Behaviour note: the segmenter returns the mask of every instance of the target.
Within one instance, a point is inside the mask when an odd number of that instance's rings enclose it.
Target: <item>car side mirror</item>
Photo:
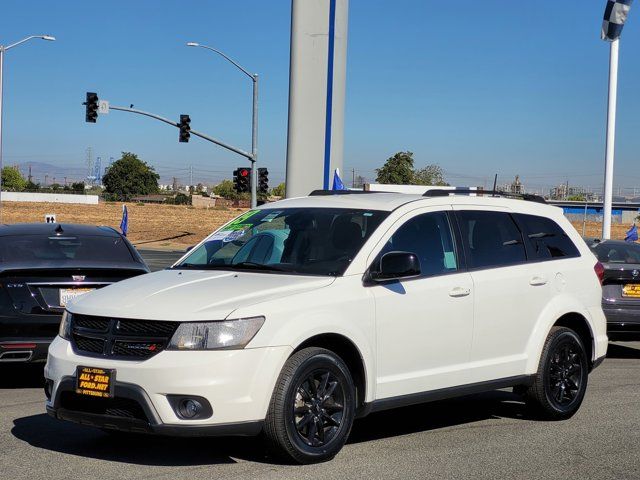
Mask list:
[[[419,260],[415,254],[410,252],[396,251],[385,253],[380,259],[378,271],[373,271],[369,274],[372,281],[379,282],[411,278],[420,276],[421,272],[420,264]]]

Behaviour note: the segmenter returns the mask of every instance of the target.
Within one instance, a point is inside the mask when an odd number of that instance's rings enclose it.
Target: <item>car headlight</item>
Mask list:
[[[175,350],[206,350],[236,348],[244,348],[260,329],[264,323],[265,317],[252,317],[231,320],[208,322],[193,322],[181,323],[170,341],[168,349]]]
[[[72,314],[65,310],[62,317],[59,329],[59,336],[66,340],[70,340],[71,336],[71,324]]]

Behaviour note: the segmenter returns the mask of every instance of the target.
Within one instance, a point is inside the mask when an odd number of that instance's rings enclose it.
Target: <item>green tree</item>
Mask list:
[[[30,192],[37,192],[40,188],[40,184],[37,184],[31,181],[27,181],[25,186],[24,190]]]
[[[413,183],[414,177],[414,161],[412,152],[407,151],[405,152],[399,152],[387,159],[383,167],[376,169],[377,176],[376,181],[377,183],[388,184],[400,184],[404,185]]]
[[[413,183],[417,185],[448,186],[449,185],[444,179],[444,173],[441,167],[434,164],[432,164],[414,172]]]
[[[283,182],[278,185],[272,188],[271,193],[272,196],[283,197],[285,196],[285,183]]]
[[[226,199],[234,200],[240,198],[234,187],[233,181],[227,179],[222,181],[217,185],[213,189],[213,193],[218,196],[222,197]]]
[[[136,154],[128,152],[123,152],[121,158],[113,163],[103,177],[103,184],[105,188],[105,192],[114,200],[129,200],[132,196],[153,194],[158,192],[158,183],[159,175],[154,171],[153,167],[138,158]]]
[[[12,166],[8,166],[3,168],[1,174],[1,178],[2,186],[4,190],[13,191],[23,191],[27,185],[27,182],[20,172],[18,168]]]
[[[84,192],[85,190],[85,183],[83,182],[75,182],[71,184],[71,189],[76,192]]]
[[[567,200],[572,201],[579,201],[584,202],[586,199],[585,195],[580,193],[578,194],[571,195],[567,197]]]

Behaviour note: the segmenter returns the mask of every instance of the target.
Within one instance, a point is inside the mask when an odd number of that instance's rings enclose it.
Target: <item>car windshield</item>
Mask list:
[[[33,235],[22,235],[18,236],[6,236],[0,237],[0,263],[13,263],[29,265],[45,262],[85,261],[89,263],[100,262],[100,263],[109,262],[126,263],[134,261],[132,254],[122,238],[114,236],[68,235],[61,236]]]
[[[609,242],[604,242],[591,247],[600,262],[607,263],[640,264],[640,245],[631,243],[625,244],[613,244]]]
[[[252,210],[242,215],[212,234],[183,260],[172,268],[243,270],[263,272],[284,272],[298,274],[336,276],[342,274],[370,235],[387,216],[388,212],[364,210],[325,208],[284,208]]]

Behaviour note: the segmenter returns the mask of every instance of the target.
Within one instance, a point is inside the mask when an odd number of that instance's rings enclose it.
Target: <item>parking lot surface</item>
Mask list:
[[[591,375],[586,399],[580,411],[571,420],[560,422],[541,422],[531,418],[519,398],[506,390],[378,413],[356,422],[348,444],[334,460],[325,464],[300,467],[280,464],[266,454],[259,440],[238,438],[231,439],[135,437],[116,437],[94,429],[52,419],[45,414],[40,368],[1,368],[0,373],[0,471],[6,479],[57,479],[80,478],[103,479],[183,479],[280,479],[387,478],[418,479],[434,478],[523,479],[575,478],[586,479],[639,479],[640,472],[640,343],[610,344],[610,357]]]
[[[148,265],[152,272],[164,269],[172,264],[177,260],[184,255],[184,250],[178,251],[160,250],[138,249],[138,251]]]

